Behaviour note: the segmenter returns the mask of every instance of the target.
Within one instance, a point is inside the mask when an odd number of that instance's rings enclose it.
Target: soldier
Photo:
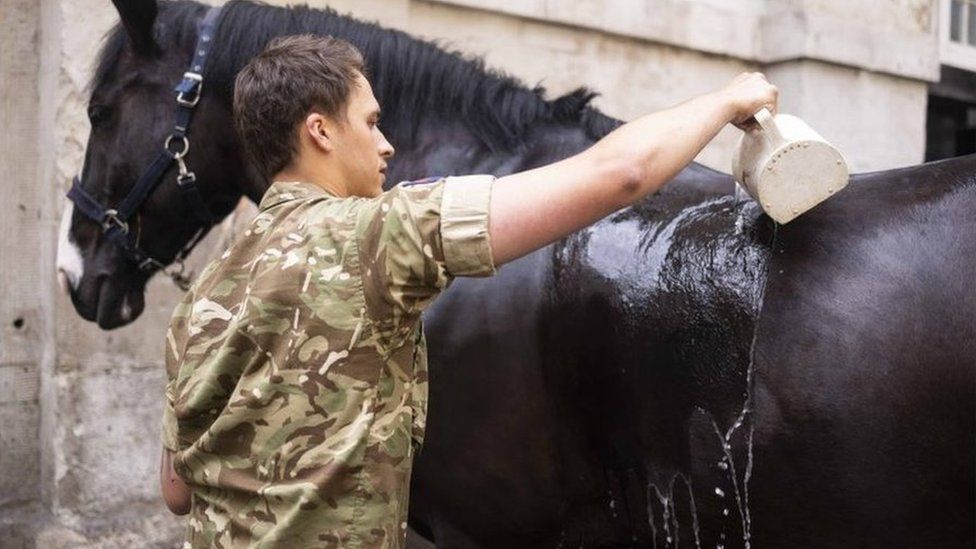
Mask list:
[[[163,426],[162,490],[167,504],[177,513],[190,513],[185,547],[400,547],[404,544],[411,461],[423,439],[427,398],[426,354],[420,314],[456,276],[489,276],[500,266],[571,233],[657,190],[690,162],[727,122],[742,125],[764,105],[775,113],[778,91],[759,73],[744,73],[722,89],[621,126],[584,152],[551,165],[496,179],[485,175],[443,178],[403,184],[383,193],[386,165],[395,152],[379,129],[380,108],[364,75],[361,54],[345,42],[325,37],[295,36],[275,40],[243,69],[236,80],[234,108],[238,132],[254,163],[273,183],[261,201],[258,214],[235,244],[207,267],[175,311],[166,338],[167,389]]]

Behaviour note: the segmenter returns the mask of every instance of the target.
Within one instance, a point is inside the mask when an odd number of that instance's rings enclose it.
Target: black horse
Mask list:
[[[973,547],[976,380],[976,155],[900,170],[856,175],[846,191],[786,226],[778,227],[751,204],[735,197],[731,177],[693,163],[658,195],[506,267],[488,281],[458,280],[426,316],[432,368],[428,442],[416,461],[410,524],[441,547]],[[232,79],[244,63],[276,35],[310,32],[345,37],[363,50],[384,115],[384,129],[398,148],[390,181],[434,174],[488,172],[501,175],[541,165],[580,151],[619,124],[587,106],[592,94],[583,89],[552,101],[474,62],[397,32],[322,11],[232,2],[225,6],[187,154],[213,216],[224,217],[242,194],[256,201],[268,185],[248,168],[229,121]],[[89,109],[92,127],[81,183],[107,205],[119,202],[167,135],[173,86],[189,61],[205,6],[191,2],[145,2],[120,2],[123,24],[110,34],[94,79]],[[108,329],[131,321],[141,312],[146,278],[86,217],[67,212],[60,256],[78,313]],[[170,173],[141,209],[135,224],[142,248],[156,258],[173,258],[201,227],[187,212]]]

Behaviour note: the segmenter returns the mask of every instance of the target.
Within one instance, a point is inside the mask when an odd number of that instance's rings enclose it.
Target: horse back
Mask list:
[[[976,254],[976,156],[856,177],[844,193],[777,231],[756,339],[756,471],[753,484],[756,542],[792,540],[794,546],[925,547],[972,547],[974,532],[974,434],[976,427]]]

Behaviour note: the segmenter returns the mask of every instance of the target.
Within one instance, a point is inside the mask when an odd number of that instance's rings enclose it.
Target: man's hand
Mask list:
[[[731,123],[740,129],[745,131],[756,128],[758,124],[753,115],[762,108],[767,108],[774,116],[778,111],[778,88],[769,83],[762,73],[754,73],[741,73],[722,89],[718,93],[726,95],[728,102],[733,110]]]
[[[168,509],[173,513],[177,515],[185,515],[190,512],[192,491],[189,487],[175,471],[172,462],[172,453],[168,450],[164,448],[162,452],[160,467],[160,487],[163,497]]]

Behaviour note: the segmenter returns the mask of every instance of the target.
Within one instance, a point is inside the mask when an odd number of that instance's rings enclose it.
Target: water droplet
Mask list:
[[[672,543],[672,538],[671,536],[667,536],[666,541],[667,539],[667,543]]]
[[[723,514],[724,516],[728,516],[729,515],[729,511],[726,507],[724,510],[723,508]]]
[[[724,492],[721,488],[717,487],[715,489],[715,494],[719,497],[723,497],[724,499],[725,494]]]
[[[720,469],[725,470],[729,469],[728,468],[728,464],[724,461],[719,461],[717,465]]]

